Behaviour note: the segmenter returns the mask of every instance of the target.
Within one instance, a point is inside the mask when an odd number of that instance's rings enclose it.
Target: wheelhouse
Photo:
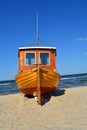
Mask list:
[[[33,68],[36,68],[36,65],[39,64],[39,66],[45,68],[45,69],[49,69],[55,71],[56,71],[56,47],[20,47],[18,51],[19,67],[18,69],[19,73],[22,72],[26,71]]]

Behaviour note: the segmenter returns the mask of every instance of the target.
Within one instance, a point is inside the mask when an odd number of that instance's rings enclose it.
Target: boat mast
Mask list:
[[[39,58],[37,58],[37,94],[38,104],[41,104],[41,96],[40,83],[40,77],[39,72],[40,74],[40,70],[39,66],[40,68],[39,63]],[[36,45],[38,46],[39,41],[38,32],[38,13],[37,11],[36,20]],[[39,53],[39,52],[38,51],[38,53]]]
[[[37,11],[36,20],[37,20],[36,23],[36,45],[38,46],[39,39],[38,34],[38,13]]]

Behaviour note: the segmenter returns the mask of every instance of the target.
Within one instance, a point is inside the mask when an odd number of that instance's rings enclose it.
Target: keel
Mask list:
[[[41,104],[41,95],[40,88],[37,93],[37,97],[38,101],[37,101],[40,106]]]

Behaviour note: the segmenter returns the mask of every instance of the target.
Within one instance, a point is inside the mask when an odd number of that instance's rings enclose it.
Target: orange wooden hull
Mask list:
[[[20,73],[15,77],[17,86],[18,86],[19,90],[25,94],[33,95],[36,94],[37,96],[38,88],[38,75],[37,77],[38,73],[38,69],[36,68],[37,69],[32,69],[28,71]],[[40,87],[39,87],[41,94],[42,95],[50,93],[54,91],[58,86],[60,79],[60,75],[58,73],[48,70],[40,68],[39,69],[39,81]]]

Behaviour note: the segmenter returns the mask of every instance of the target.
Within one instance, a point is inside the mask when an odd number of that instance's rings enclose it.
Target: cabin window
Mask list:
[[[40,64],[46,65],[50,65],[50,62],[49,53],[44,52],[40,52]]]
[[[26,65],[31,65],[35,64],[35,53],[29,52],[31,53],[26,53]]]

